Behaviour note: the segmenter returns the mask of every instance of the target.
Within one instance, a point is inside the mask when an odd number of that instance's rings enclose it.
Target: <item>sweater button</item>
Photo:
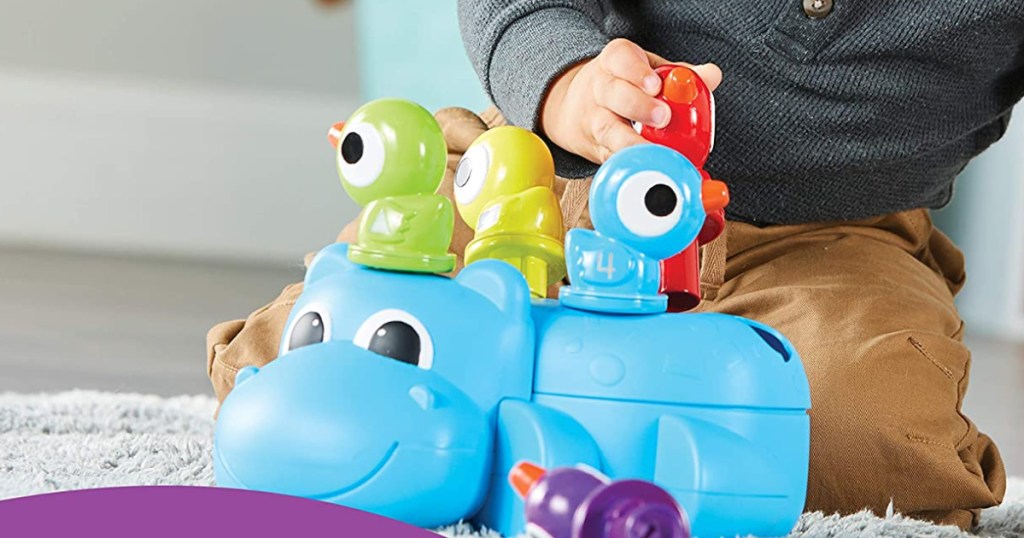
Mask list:
[[[833,10],[833,0],[803,0],[803,8],[805,13],[809,18],[816,19],[820,19],[826,17]]]

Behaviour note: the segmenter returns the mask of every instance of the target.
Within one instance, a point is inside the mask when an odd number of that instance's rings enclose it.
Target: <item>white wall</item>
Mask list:
[[[972,162],[958,179],[953,203],[937,215],[937,221],[963,251],[966,257],[967,283],[957,301],[962,315],[971,326],[971,332],[985,333],[1017,341],[1024,341],[1024,106],[1018,106],[1005,137]]]
[[[0,0],[0,242],[107,250],[292,262],[331,239],[356,210],[338,184],[324,132],[331,123],[347,116],[359,102],[351,8],[326,12],[310,1],[258,2],[239,0],[106,0],[99,2]]]

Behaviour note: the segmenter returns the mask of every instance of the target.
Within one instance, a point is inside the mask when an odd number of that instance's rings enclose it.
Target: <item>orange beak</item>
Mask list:
[[[542,468],[529,462],[521,461],[512,468],[509,474],[509,481],[511,485],[521,498],[525,498],[530,488],[547,472]]]
[[[345,122],[338,122],[333,125],[329,130],[327,136],[328,140],[333,148],[336,150],[338,149],[340,142],[340,135],[344,128]]]
[[[706,214],[710,214],[716,211],[723,209],[729,204],[730,198],[728,187],[724,182],[715,180],[707,180],[702,182],[702,201]]]
[[[698,91],[697,76],[695,72],[688,68],[680,66],[673,69],[668,75],[664,83],[663,93],[667,99],[673,102],[683,104],[690,104],[698,97]]]

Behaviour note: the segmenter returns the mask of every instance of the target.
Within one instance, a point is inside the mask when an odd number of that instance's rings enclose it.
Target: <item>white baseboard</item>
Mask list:
[[[333,240],[339,228],[358,211],[341,189],[324,133],[333,122],[344,119],[358,104],[355,95],[336,98],[193,86],[175,86],[149,81],[0,71],[0,243],[26,243],[111,251],[293,262],[307,252]]]

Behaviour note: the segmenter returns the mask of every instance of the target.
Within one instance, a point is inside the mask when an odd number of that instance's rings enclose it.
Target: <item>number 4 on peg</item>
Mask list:
[[[614,265],[614,257],[613,253],[603,251],[598,253],[598,257],[596,267],[597,272],[605,274],[608,280],[613,280],[616,272]],[[605,253],[607,256],[607,263],[604,262]]]

